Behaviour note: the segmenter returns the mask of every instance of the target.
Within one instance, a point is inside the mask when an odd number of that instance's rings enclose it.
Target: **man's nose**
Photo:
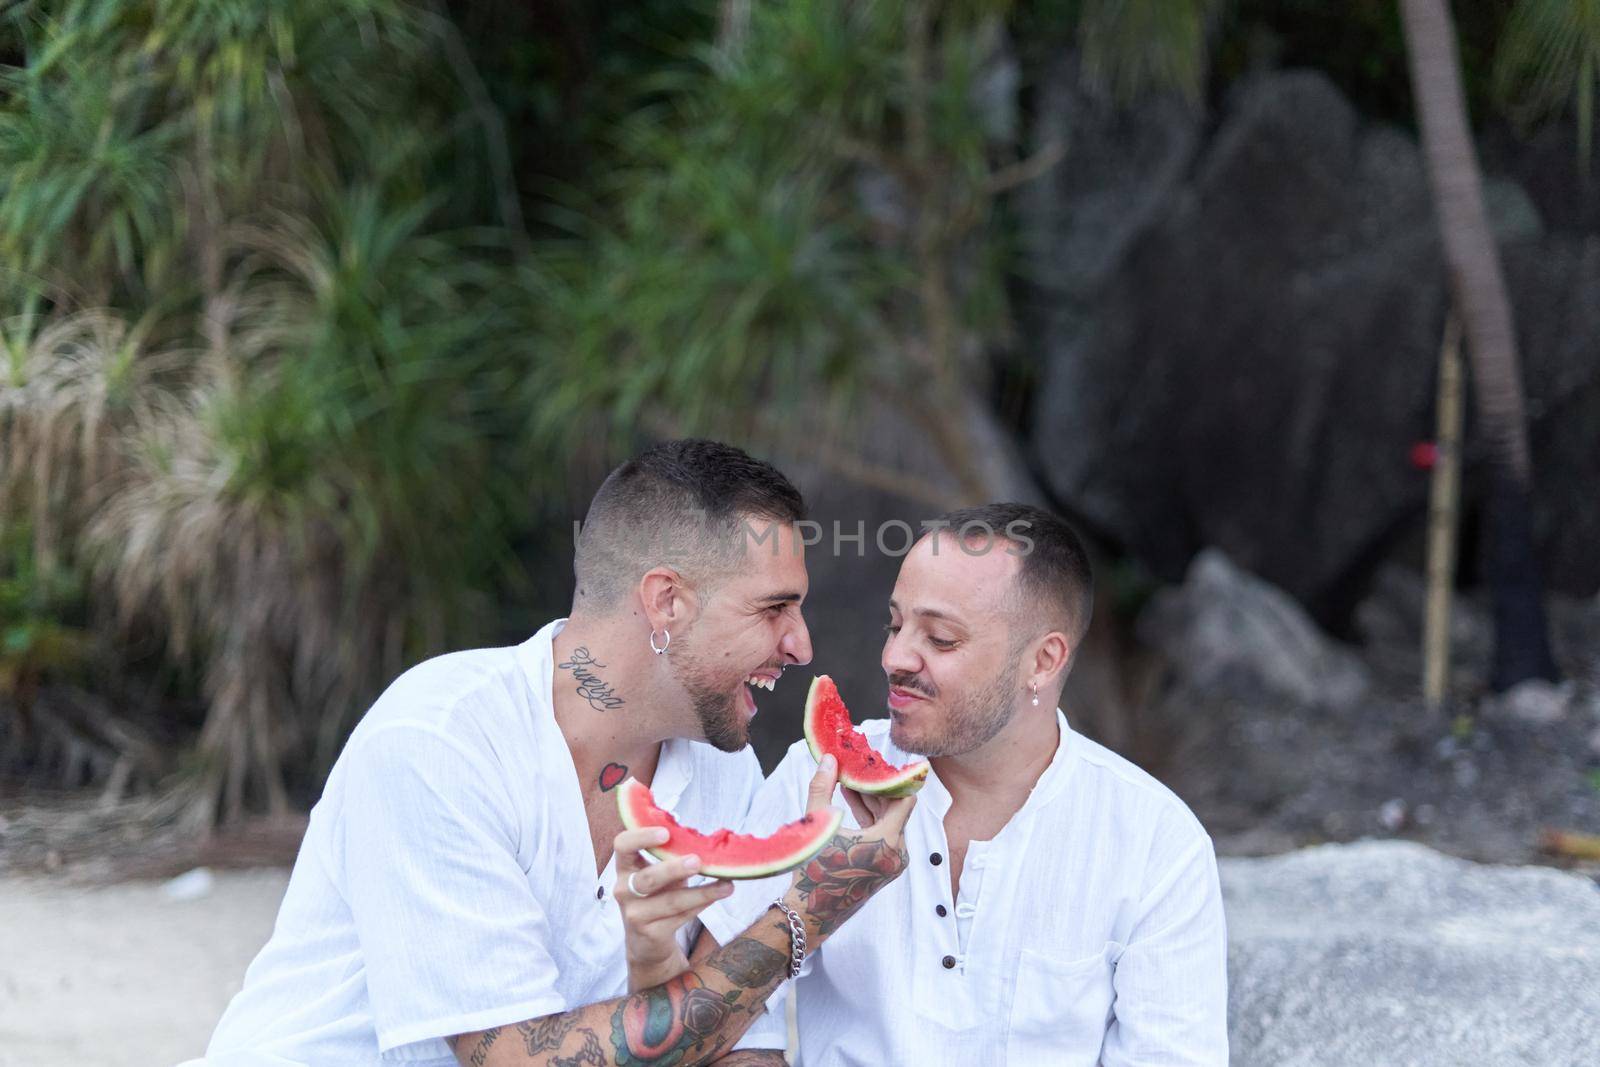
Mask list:
[[[897,674],[916,674],[920,672],[921,663],[902,633],[889,632],[881,656],[881,665],[887,677]]]
[[[797,625],[786,633],[780,642],[780,652],[787,662],[793,665],[806,665],[812,660],[813,651],[808,629],[802,616],[799,615]]]

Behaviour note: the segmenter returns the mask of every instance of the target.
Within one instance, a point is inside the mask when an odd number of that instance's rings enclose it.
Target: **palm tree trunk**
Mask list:
[[[1550,650],[1531,520],[1531,468],[1515,330],[1499,256],[1488,221],[1460,77],[1455,30],[1445,0],[1401,0],[1415,103],[1455,303],[1462,317],[1471,358],[1477,414],[1492,455],[1486,562],[1492,597],[1496,639],[1491,685],[1500,690],[1530,677],[1553,679],[1557,673]]]

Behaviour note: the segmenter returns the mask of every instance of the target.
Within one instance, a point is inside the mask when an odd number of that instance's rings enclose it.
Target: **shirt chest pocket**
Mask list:
[[[1022,949],[1015,978],[1007,1041],[1007,1063],[1013,1067],[1050,1064],[1065,1067],[1097,1064],[1111,1010],[1113,995],[1112,976],[1117,946],[1108,943],[1102,952],[1090,957],[1064,961],[1046,953]]]

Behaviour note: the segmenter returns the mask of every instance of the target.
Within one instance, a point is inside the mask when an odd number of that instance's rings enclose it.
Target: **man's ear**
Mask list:
[[[1052,631],[1039,640],[1035,650],[1032,666],[1032,683],[1045,690],[1056,684],[1071,658],[1072,647],[1066,635],[1059,631]]]
[[[697,599],[679,572],[670,567],[660,566],[645,573],[640,580],[639,594],[646,620],[653,632],[660,630],[671,632],[691,619],[697,607]]]

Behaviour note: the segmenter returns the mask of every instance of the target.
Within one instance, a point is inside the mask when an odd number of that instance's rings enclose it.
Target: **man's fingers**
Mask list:
[[[807,812],[825,810],[832,806],[832,798],[837,779],[837,760],[830,754],[825,754],[819,763],[818,768],[811,781],[808,794]]]
[[[616,872],[621,878],[625,878],[636,870],[643,870],[651,864],[639,852],[654,845],[667,845],[667,828],[653,825],[639,830],[624,830],[611,840],[611,849],[616,855]]]
[[[645,900],[634,903],[629,910],[629,922],[636,924],[666,923],[674,930],[690,920],[711,904],[732,894],[732,885],[724,880],[704,886],[669,890],[651,896]]]
[[[851,789],[846,788],[841,791],[850,809],[856,818],[858,826],[865,829],[873,825],[876,820],[876,816],[862,795]]]
[[[888,801],[879,813],[875,825],[883,829],[885,837],[903,836],[907,822],[916,802],[917,796],[913,795]]]
[[[619,880],[625,879],[627,875],[646,868],[648,864],[640,854],[645,847],[664,845],[670,833],[663,827],[652,827],[632,830],[624,830],[615,837],[613,844]]]
[[[680,885],[698,872],[700,865],[699,856],[690,856],[660,862],[626,873],[619,862],[615,893],[618,899],[648,897],[670,887]]]

